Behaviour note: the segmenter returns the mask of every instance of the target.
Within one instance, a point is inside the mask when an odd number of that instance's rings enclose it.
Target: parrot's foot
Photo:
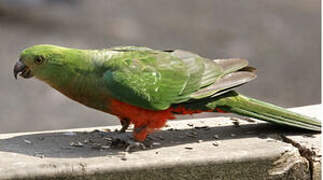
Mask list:
[[[151,147],[152,145],[152,143],[151,143],[147,140],[143,142],[140,142],[135,140],[131,137],[128,136],[128,134],[124,133],[120,134],[116,135],[118,136],[112,137],[112,142],[111,147],[114,148],[119,149],[123,149],[127,152],[131,152],[140,150],[144,150],[148,148],[146,147]]]

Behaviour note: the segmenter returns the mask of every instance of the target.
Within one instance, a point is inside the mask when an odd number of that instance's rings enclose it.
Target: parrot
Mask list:
[[[13,72],[16,79],[18,75],[27,79],[33,77],[37,78],[71,99],[91,108],[114,115],[119,118],[121,125],[120,134],[124,134],[128,128],[130,124],[134,124],[133,135],[127,144],[142,144],[148,135],[165,126],[167,120],[175,119],[175,115],[193,114],[204,112],[228,112],[265,121],[272,123],[320,132],[321,128],[321,120],[296,113],[275,105],[237,93],[234,89],[256,78],[255,68],[248,66],[248,61],[240,58],[218,59],[209,59],[188,51],[178,49],[172,50],[155,50],[150,48],[138,46],[119,46],[106,49],[78,49],[46,44],[32,46],[23,50],[20,55],[19,59],[14,66]]]

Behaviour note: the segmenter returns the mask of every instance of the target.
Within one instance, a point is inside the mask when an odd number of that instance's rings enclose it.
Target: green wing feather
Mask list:
[[[107,86],[112,96],[124,102],[147,109],[156,110],[162,110],[166,109],[172,105],[193,99],[197,99],[212,95],[221,89],[214,89],[205,91],[205,88],[211,85],[226,74],[238,70],[236,68],[221,66],[221,63],[204,58],[196,54],[181,50],[167,51],[160,51],[142,47],[117,47],[108,50],[113,51],[121,52],[104,62],[104,67],[107,68],[103,76]],[[241,64],[241,69],[246,64]]]

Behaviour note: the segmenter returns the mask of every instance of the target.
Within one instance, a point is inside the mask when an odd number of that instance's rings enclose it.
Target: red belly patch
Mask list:
[[[109,108],[111,113],[117,116],[121,119],[126,118],[130,120],[130,123],[134,124],[135,128],[146,127],[138,133],[134,132],[134,135],[137,140],[143,141],[149,133],[164,126],[169,119],[176,119],[173,113],[180,114],[191,114],[205,112],[211,112],[215,110],[195,110],[187,109],[183,106],[171,107],[165,110],[149,110],[125,103],[115,99],[110,101]]]

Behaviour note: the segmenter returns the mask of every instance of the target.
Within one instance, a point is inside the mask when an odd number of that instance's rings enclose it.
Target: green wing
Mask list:
[[[147,109],[156,110],[163,110],[168,108],[172,104],[184,102],[193,98],[197,99],[203,97],[204,94],[208,96],[218,90],[211,89],[205,92],[200,91],[213,84],[227,72],[220,64],[204,58],[192,53],[180,50],[170,51],[164,52],[141,47],[116,47],[108,50],[121,52],[104,62],[104,67],[107,68],[103,76],[111,95],[123,102]]]

